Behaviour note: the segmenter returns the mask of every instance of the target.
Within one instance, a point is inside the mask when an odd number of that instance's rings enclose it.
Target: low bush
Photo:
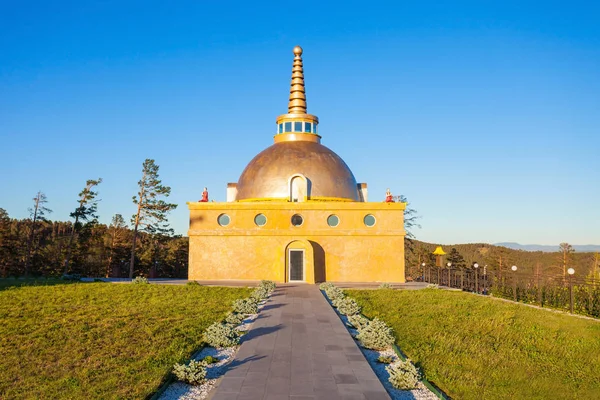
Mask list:
[[[276,286],[276,284],[274,281],[266,280],[262,280],[259,285],[259,287],[261,287],[266,288],[269,293],[271,293],[275,290]]]
[[[147,278],[145,277],[139,276],[135,278],[132,281],[133,284],[149,284],[149,282]]]
[[[333,287],[335,287],[336,286],[332,284],[334,283],[326,282],[324,282],[319,285],[319,289],[325,291]]]
[[[199,385],[203,383],[206,377],[206,363],[202,361],[191,360],[188,364],[175,364],[173,370],[174,375],[176,376],[178,380],[188,383],[192,385]]]
[[[204,340],[211,346],[216,348],[231,347],[237,345],[239,342],[239,336],[236,330],[232,326],[228,324],[224,324],[217,322],[208,327],[204,334]]]
[[[404,361],[401,360],[386,367],[386,370],[390,375],[388,379],[392,386],[397,389],[406,390],[415,389],[420,379],[421,375],[418,369],[408,360]]]
[[[332,302],[338,299],[345,297],[345,294],[340,288],[333,286],[331,287],[325,291],[327,296]]]
[[[191,280],[193,281],[188,281],[186,284],[186,286],[202,286],[197,281]]]
[[[337,307],[339,312],[344,315],[349,316],[355,315],[360,313],[361,308],[355,300],[347,297],[337,301]]]
[[[233,304],[234,312],[242,314],[254,314],[258,313],[258,302],[255,298],[249,297],[251,298],[241,299],[235,300]]]
[[[269,296],[270,292],[269,291],[266,287],[260,286],[259,286],[252,292],[251,297],[257,300],[258,301],[265,299]]]
[[[355,328],[359,330],[363,329],[370,323],[369,319],[368,319],[360,314],[355,314],[357,315],[352,315],[348,316],[348,322]]]
[[[385,364],[391,364],[393,361],[394,360],[392,356],[379,356],[377,360],[377,362]]]
[[[383,350],[393,345],[395,341],[392,330],[384,321],[380,320],[376,317],[365,327],[359,330],[357,338],[365,348],[376,350]]]
[[[379,287],[379,289],[392,289],[392,287],[390,283],[384,283],[386,282],[382,283]]]
[[[225,321],[227,323],[236,326],[240,324],[244,319],[244,315],[239,313],[231,312],[226,316]]]
[[[426,288],[429,289],[439,289],[439,284],[428,284]]]

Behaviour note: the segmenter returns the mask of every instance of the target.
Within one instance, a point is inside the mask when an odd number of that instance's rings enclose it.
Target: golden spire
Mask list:
[[[292,141],[305,141],[320,142],[320,137],[318,134],[318,125],[319,121],[317,117],[307,113],[303,65],[302,57],[303,49],[299,46],[295,46],[293,50],[294,56],[288,108],[288,113],[278,116],[276,120],[277,128],[277,133],[274,138],[275,142]]]
[[[293,53],[295,54],[292,71],[292,76],[288,109],[288,114],[306,114],[307,109],[306,105],[306,101],[304,79],[302,57],[303,49],[299,46],[294,46]]]

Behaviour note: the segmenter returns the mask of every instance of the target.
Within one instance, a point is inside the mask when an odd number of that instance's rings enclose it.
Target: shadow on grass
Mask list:
[[[5,290],[11,288],[16,288],[30,286],[46,286],[63,285],[77,283],[79,282],[67,281],[61,279],[55,278],[51,278],[47,279],[43,278],[4,278],[0,280],[0,291]]]

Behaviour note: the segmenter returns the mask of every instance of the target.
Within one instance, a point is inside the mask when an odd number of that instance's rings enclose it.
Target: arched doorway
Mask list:
[[[288,243],[285,250],[285,282],[301,282],[314,283],[315,281],[314,266],[314,255],[313,248],[309,241],[300,239]]]

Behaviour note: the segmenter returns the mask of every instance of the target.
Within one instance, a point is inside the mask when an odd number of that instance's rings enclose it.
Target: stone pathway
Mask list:
[[[372,400],[389,399],[388,394],[341,321],[315,285],[285,285],[277,289],[260,313],[249,333],[244,336],[238,353],[210,398],[215,400],[294,399],[298,400],[311,399],[367,399]]]

